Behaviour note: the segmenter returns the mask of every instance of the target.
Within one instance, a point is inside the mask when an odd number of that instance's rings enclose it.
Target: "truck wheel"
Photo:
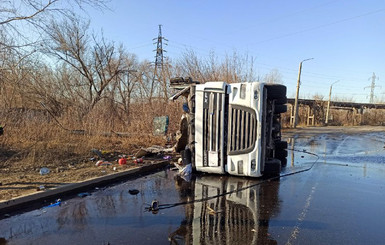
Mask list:
[[[276,99],[281,99],[286,97],[286,86],[279,84],[268,84],[264,86],[267,88],[267,99],[271,100]]]
[[[270,160],[265,162],[264,173],[262,174],[266,177],[275,177],[280,175],[281,169],[281,161],[277,159],[272,159]]]
[[[287,141],[275,141],[275,149],[278,150],[286,150],[288,146],[288,145]]]
[[[281,161],[281,168],[284,167],[288,166],[287,165],[287,158],[278,159]]]
[[[275,105],[274,109],[274,113],[277,114],[283,113],[287,112],[287,106],[285,105]]]
[[[286,97],[282,97],[275,99],[275,104],[278,105],[283,105],[287,103],[287,97],[285,96]]]
[[[276,150],[275,153],[275,157],[279,159],[285,158],[289,155],[288,154],[287,150],[282,149],[280,150]]]

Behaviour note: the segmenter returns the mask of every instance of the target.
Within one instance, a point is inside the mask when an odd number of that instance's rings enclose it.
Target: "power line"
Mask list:
[[[363,17],[370,15],[379,13],[385,11],[385,9],[378,9],[378,10],[367,12],[363,14],[351,17],[339,20],[329,23],[316,26],[308,28],[294,32],[285,34],[267,39],[263,40],[253,43],[249,44],[251,45],[268,42],[275,40],[284,38],[298,34],[306,32],[311,31],[329,26],[338,24],[349,21],[355,19]]]

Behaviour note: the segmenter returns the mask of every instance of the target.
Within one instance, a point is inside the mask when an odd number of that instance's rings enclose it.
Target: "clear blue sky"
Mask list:
[[[262,77],[273,69],[278,69],[288,90],[288,97],[294,97],[296,87],[299,62],[308,58],[314,58],[314,60],[304,62],[301,79],[300,98],[311,97],[317,93],[327,99],[331,82],[340,81],[333,86],[333,97],[352,98],[357,102],[369,102],[370,88],[363,88],[371,85],[371,78],[373,71],[379,78],[376,83],[375,94],[377,99],[385,102],[385,0],[324,0],[314,1],[296,0],[292,1],[282,0],[261,1],[253,0],[238,1],[220,0],[173,0],[155,1],[143,0],[139,1],[111,0],[111,11],[100,12],[96,10],[88,10],[91,21],[91,28],[97,32],[103,30],[106,39],[123,44],[128,51],[137,55],[140,60],[154,60],[154,46],[152,39],[158,36],[158,25],[162,24],[163,36],[169,40],[166,55],[172,59],[177,59],[185,49],[192,49],[202,57],[207,57],[212,50],[221,58],[235,50],[241,54],[247,54],[255,58],[256,73]]]

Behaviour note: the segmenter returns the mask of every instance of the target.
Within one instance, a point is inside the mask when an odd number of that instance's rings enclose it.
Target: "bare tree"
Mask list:
[[[190,50],[183,54],[177,63],[176,72],[184,76],[190,76],[197,80],[204,82],[209,81],[225,81],[230,83],[235,82],[243,82],[254,81],[255,77],[253,69],[254,63],[254,59],[246,55],[239,55],[235,52],[231,55],[226,55],[224,59],[221,59],[212,52],[207,59],[199,58],[194,51]]]
[[[121,74],[128,69],[127,63],[124,62],[125,54],[122,46],[116,46],[113,42],[108,42],[103,38],[99,38],[87,35],[88,27],[88,23],[81,22],[77,19],[72,19],[69,21],[65,21],[59,24],[54,22],[51,28],[50,37],[52,41],[48,43],[49,48],[48,53],[59,60],[61,62],[65,63],[79,75],[79,79],[76,80],[77,88],[88,92],[83,94],[87,105],[85,109],[85,113],[89,113],[100,100],[107,97],[104,93],[115,82],[121,78]]]
[[[11,48],[18,49],[35,44],[41,41],[42,36],[37,35],[31,36],[32,33],[40,33],[46,31],[46,23],[53,19],[63,18],[64,19],[74,16],[74,9],[84,9],[85,6],[90,6],[101,9],[106,9],[107,5],[106,4],[108,0],[66,0],[68,1],[60,0],[15,0],[11,1],[1,1],[0,12],[0,29],[13,39],[19,41],[16,43],[0,42],[0,48]],[[27,28],[31,32],[24,32]]]
[[[283,84],[282,76],[278,69],[272,69],[269,73],[264,76],[263,81],[267,83],[272,83]]]

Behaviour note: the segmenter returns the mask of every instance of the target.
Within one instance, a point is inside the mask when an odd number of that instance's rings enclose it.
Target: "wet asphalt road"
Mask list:
[[[0,220],[0,244],[182,244],[385,244],[385,132],[346,134],[335,133],[323,134],[289,134],[285,136],[289,143],[289,153],[287,167],[283,170],[281,179],[277,181],[268,181],[256,179],[204,175],[196,176],[189,182],[176,178],[174,171],[166,170],[100,190],[94,190],[89,197],[77,197],[63,201],[62,205],[39,209]],[[161,208],[157,213],[146,210],[154,199],[158,200]],[[128,193],[129,189],[136,189],[140,191],[136,196]],[[305,171],[297,174],[287,174]]]

